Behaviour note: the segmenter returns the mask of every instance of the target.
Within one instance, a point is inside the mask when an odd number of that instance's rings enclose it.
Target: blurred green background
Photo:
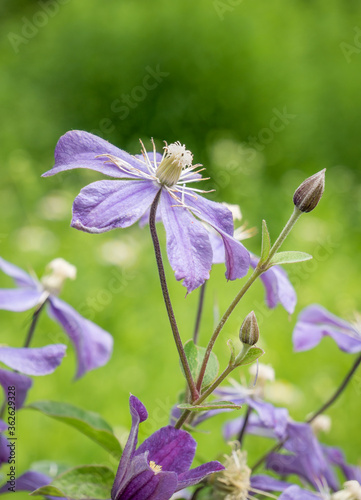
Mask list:
[[[351,318],[355,310],[361,310],[360,271],[361,216],[360,93],[361,36],[360,5],[357,0],[246,0],[150,1],[40,0],[36,2],[1,0],[0,80],[1,136],[0,239],[2,257],[26,269],[32,268],[41,276],[47,263],[59,255],[78,267],[78,280],[67,284],[61,297],[114,335],[115,344],[112,362],[75,383],[71,380],[75,371],[75,359],[71,346],[61,367],[52,375],[35,381],[28,400],[50,399],[71,402],[102,414],[124,439],[129,429],[128,392],[141,397],[152,417],[142,428],[141,440],[168,421],[168,412],[183,384],[164,309],[148,231],[135,228],[95,236],[69,228],[72,200],[83,186],[101,177],[83,169],[44,180],[39,176],[53,165],[53,151],[59,137],[71,128],[92,131],[133,154],[139,152],[139,137],[148,145],[152,136],[161,150],[163,140],[184,142],[211,177],[208,186],[217,190],[211,199],[239,204],[248,226],[259,228],[264,217],[274,239],[291,213],[293,191],[306,176],[327,167],[327,184],[324,198],[315,212],[302,218],[284,247],[314,253],[315,260],[288,269],[298,294],[297,311],[291,319],[281,307],[271,312],[264,307],[262,285],[256,284],[226,326],[216,348],[223,365],[227,359],[226,339],[235,338],[242,318],[253,308],[260,320],[264,361],[274,366],[278,380],[289,386],[271,390],[276,403],[288,406],[294,419],[302,419],[330,395],[353,362],[353,357],[340,352],[329,338],[311,352],[292,355],[291,334],[298,311],[316,301],[342,317]],[[34,462],[47,459],[73,466],[85,463],[109,463],[108,455],[76,431],[28,410],[18,413],[17,473],[24,471]],[[333,421],[332,433],[324,436],[324,442],[344,448],[349,461],[356,463],[361,458],[360,410],[361,376],[361,372],[329,413]],[[223,266],[215,266],[207,291],[201,338],[205,344],[213,326],[215,304],[221,314],[240,287],[240,282],[225,283]],[[184,299],[185,291],[167,266],[170,288],[183,339],[189,338],[193,329],[198,291]],[[199,434],[197,460],[210,459],[228,450],[218,431],[225,418],[219,416],[204,426],[212,434]],[[21,347],[30,321],[30,314],[1,313],[2,342]],[[67,341],[58,326],[42,315],[34,345]],[[266,444],[254,438],[246,438],[251,463],[260,455]],[[246,243],[249,249],[259,254],[260,234]],[[119,293],[109,292],[109,283],[115,275],[120,282]],[[7,276],[1,276],[0,287],[12,286]]]

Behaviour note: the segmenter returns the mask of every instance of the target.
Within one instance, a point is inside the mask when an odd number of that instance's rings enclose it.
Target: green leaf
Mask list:
[[[188,340],[184,345],[184,349],[189,365],[192,376],[194,380],[197,380],[204,357],[206,350],[206,348],[198,346],[194,344],[193,340]],[[217,376],[219,369],[219,363],[216,355],[212,352],[208,362],[206,371],[203,380],[202,387],[207,387],[214,381]]]
[[[39,401],[31,404],[25,407],[36,410],[50,417],[67,424],[75,428],[103,447],[117,459],[120,458],[122,450],[119,442],[115,436],[111,427],[102,417],[95,413],[84,410],[67,403],[48,401]]]
[[[110,469],[103,466],[97,466],[90,465],[86,466],[82,466],[71,469],[60,475],[53,480],[51,484],[42,487],[32,492],[31,495],[53,496],[70,498],[74,500],[86,500],[90,499],[107,500],[110,498],[111,489],[115,478],[114,472]]]
[[[266,222],[264,219],[262,222],[262,243],[261,252],[260,263],[262,263],[266,261],[268,257],[270,252],[271,244],[270,237]]]
[[[240,406],[228,401],[216,401],[212,402],[199,405],[183,404],[177,405],[178,408],[182,410],[187,410],[196,412],[212,410],[219,409],[232,409],[236,410],[241,408],[241,406]]]
[[[261,348],[252,346],[248,351],[246,355],[237,365],[237,366],[241,366],[251,364],[264,354],[264,352]]]
[[[312,256],[309,254],[304,252],[292,251],[286,251],[284,252],[280,252],[274,255],[272,259],[271,260],[271,265],[288,264],[306,261],[312,259]]]
[[[233,364],[235,360],[236,356],[236,353],[234,344],[232,340],[230,338],[227,342],[227,344],[231,352],[230,363]]]

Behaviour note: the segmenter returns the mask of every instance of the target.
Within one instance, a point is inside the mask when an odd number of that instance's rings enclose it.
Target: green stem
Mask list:
[[[267,260],[255,269],[250,277],[230,305],[222,317],[213,334],[208,344],[197,382],[197,389],[200,391],[208,362],[215,343],[224,325],[240,300],[251,286],[262,273],[268,270],[272,258],[279,249],[290,232],[298,219],[303,213],[295,207],[293,213],[270,250]]]
[[[203,310],[205,292],[206,284],[206,282],[204,282],[200,289],[199,300],[198,304],[197,313],[193,337],[194,344],[197,344],[198,341],[199,331],[200,324]]]
[[[175,342],[182,365],[186,380],[191,393],[192,401],[196,400],[200,393],[197,391],[195,383],[193,379],[180,336],[174,313],[168,289],[163,262],[159,241],[156,229],[156,212],[161,194],[162,190],[160,188],[151,206],[149,222],[150,230],[153,243],[158,270],[163,296],[168,315],[169,320]]]

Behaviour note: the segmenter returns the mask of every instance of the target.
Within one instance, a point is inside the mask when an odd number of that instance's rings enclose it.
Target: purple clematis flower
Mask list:
[[[196,443],[189,433],[170,426],[163,427],[150,436],[136,450],[139,424],[147,419],[148,415],[146,408],[136,397],[131,395],[129,402],[132,419],[132,425],[129,437],[123,452],[113,486],[111,496],[112,500],[169,500],[174,493],[180,490],[196,484],[210,474],[224,469],[223,465],[216,461],[206,463],[194,469],[189,470],[195,454]]]
[[[0,258],[0,269],[9,276],[13,278],[18,287],[14,289],[0,289],[0,309],[12,311],[25,311],[35,307],[39,308],[46,302],[48,306],[48,312],[51,318],[58,322],[63,328],[73,343],[77,352],[78,366],[76,378],[80,377],[90,370],[102,366],[109,360],[112,350],[113,340],[110,334],[80,315],[70,306],[57,297],[66,278],[75,278],[76,269],[62,259],[56,259],[48,265],[50,272],[39,281],[16,266]],[[41,375],[52,372],[61,361],[65,353],[66,346],[60,344],[37,348],[26,349],[0,348],[0,360],[12,368],[26,374]]]
[[[203,191],[187,185],[203,180],[199,172],[194,170],[200,165],[192,165],[193,155],[179,143],[167,145],[163,156],[157,154],[154,146],[153,154],[146,152],[142,143],[142,155],[132,156],[98,137],[83,131],[70,131],[60,138],[55,150],[55,166],[43,175],[49,176],[68,170],[78,168],[88,168],[120,180],[104,180],[95,182],[83,188],[74,202],[72,226],[80,230],[92,233],[100,233],[117,228],[124,228],[130,226],[140,219],[142,223],[157,194],[161,191],[157,217],[163,222],[166,232],[168,258],[178,280],[184,280],[183,284],[189,293],[201,285],[208,279],[212,263],[212,248],[207,230],[200,221],[207,223],[219,233],[222,239],[226,257],[226,278],[232,280],[246,276],[249,266],[249,254],[242,244],[233,238],[233,222],[231,213],[224,205],[205,199],[197,194]]]
[[[305,308],[300,314],[293,333],[293,343],[295,351],[305,351],[317,346],[324,336],[330,336],[337,344],[340,349],[348,353],[355,353],[361,351],[361,335],[359,329],[347,322],[339,318],[332,314],[324,308],[318,305],[312,305]]]

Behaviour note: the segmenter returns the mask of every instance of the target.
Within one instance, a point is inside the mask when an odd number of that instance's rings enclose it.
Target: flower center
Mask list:
[[[184,168],[192,165],[193,156],[191,152],[186,149],[185,145],[182,145],[178,142],[165,146],[163,157],[156,171],[156,175],[160,183],[170,187],[174,186],[178,181]]]
[[[238,445],[234,444],[232,452],[230,456],[227,456],[224,464],[225,469],[215,474],[213,483],[214,493],[214,497],[217,499],[238,500],[247,500],[249,497],[251,469],[247,465],[247,454],[239,449]]]
[[[158,465],[153,461],[150,461],[149,464],[150,468],[153,470],[155,475],[156,475],[162,471],[162,466]]]
[[[41,279],[41,282],[45,290],[52,294],[56,294],[60,293],[64,283],[67,278],[74,280],[76,277],[76,268],[65,260],[61,258],[57,258],[50,262],[46,268],[47,272]]]
[[[344,483],[344,489],[333,494],[331,497],[332,500],[361,500],[361,487],[358,481],[354,480],[351,480]]]

